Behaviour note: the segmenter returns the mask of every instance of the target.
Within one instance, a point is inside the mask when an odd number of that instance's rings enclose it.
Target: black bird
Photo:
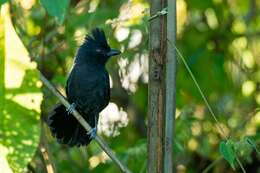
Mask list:
[[[109,76],[105,66],[110,57],[120,54],[121,52],[115,49],[111,49],[107,42],[105,35],[103,30],[97,28],[92,30],[92,34],[86,36],[83,44],[79,48],[71,71],[68,78],[66,86],[66,94],[69,102],[72,106],[68,109],[62,104],[57,105],[49,116],[47,123],[50,128],[52,135],[57,138],[57,141],[62,144],[66,144],[69,146],[80,146],[89,144],[92,138],[96,135],[97,125],[99,114],[108,104],[110,99],[110,91]],[[74,109],[78,111],[93,129],[89,134],[71,114]]]

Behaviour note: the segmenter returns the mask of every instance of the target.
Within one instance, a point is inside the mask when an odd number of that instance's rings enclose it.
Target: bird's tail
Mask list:
[[[49,116],[48,119],[47,123],[53,136],[57,139],[58,142],[62,144],[66,144],[69,146],[76,146],[87,145],[89,144],[91,140],[90,135],[87,134],[87,132],[82,126],[76,119],[73,115],[67,113],[65,105],[59,104],[54,109]]]

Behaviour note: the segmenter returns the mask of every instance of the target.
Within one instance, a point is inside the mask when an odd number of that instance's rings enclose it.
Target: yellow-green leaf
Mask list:
[[[42,94],[40,89],[41,83],[39,80],[38,73],[35,63],[31,62],[27,51],[16,33],[11,21],[8,8],[8,4],[6,4],[1,7],[0,32],[0,62],[1,66],[0,75],[0,117],[0,152],[1,158],[0,170],[6,172],[11,170],[14,172],[25,172],[27,165],[34,155],[39,142],[40,130],[40,106],[42,98]]]

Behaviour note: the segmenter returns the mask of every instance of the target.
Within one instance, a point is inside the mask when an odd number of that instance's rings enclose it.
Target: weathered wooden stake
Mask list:
[[[176,1],[174,0],[168,0],[168,4],[167,23],[167,53],[165,65],[166,66],[165,75],[165,88],[166,92],[165,109],[165,129],[164,152],[164,172],[168,172],[172,173],[173,171],[173,149],[172,149],[174,137],[175,118],[176,102],[176,50],[171,47],[170,43],[176,45]]]
[[[168,0],[168,8],[167,5],[167,0],[150,0],[150,13],[152,17],[150,21],[149,50],[150,48],[149,63],[149,97],[148,106],[149,110],[148,115],[148,172],[150,173],[173,172],[172,146],[173,142],[173,134],[175,114],[175,106],[176,102],[175,98],[176,58],[175,50],[168,46],[168,41],[175,44],[176,40],[176,0]],[[168,11],[167,17],[163,15],[154,16],[160,12],[160,11],[166,7],[167,7]]]
[[[158,173],[163,172],[163,150],[164,128],[164,100],[165,93],[164,79],[163,81],[164,76],[163,72],[164,68],[164,62],[166,55],[167,46],[166,31],[166,16],[160,16],[150,21],[149,50],[150,48],[149,63],[149,86],[148,111],[148,173]],[[157,0],[150,0],[150,15],[152,16],[154,15],[166,6],[166,0],[159,1]]]

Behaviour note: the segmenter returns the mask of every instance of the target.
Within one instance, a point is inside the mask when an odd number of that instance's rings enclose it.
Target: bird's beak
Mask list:
[[[121,51],[115,49],[111,49],[107,54],[107,56],[112,57],[110,56],[115,56],[121,54]]]

